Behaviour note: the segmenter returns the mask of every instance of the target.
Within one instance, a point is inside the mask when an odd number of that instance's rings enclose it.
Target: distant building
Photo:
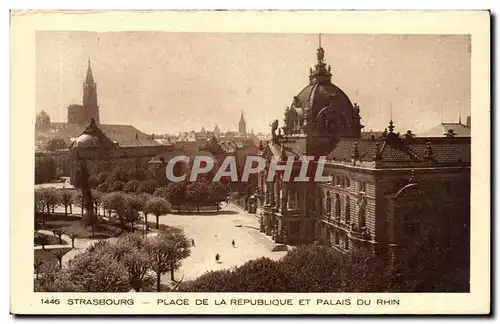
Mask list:
[[[56,159],[57,166],[62,172],[62,176],[70,176],[73,182],[77,167],[74,159],[76,155],[71,156],[72,152],[86,151],[85,155],[89,155],[86,150],[81,151],[84,146],[94,148],[100,147],[104,143],[111,143],[106,160],[99,159],[90,163],[89,172],[94,172],[110,171],[119,164],[125,167],[141,167],[146,168],[149,159],[166,150],[166,145],[155,140],[153,135],[147,135],[131,125],[99,124],[99,109],[97,95],[97,88],[89,61],[85,80],[83,84],[83,105],[75,104],[68,106],[68,122],[51,122],[47,113],[43,110],[37,117],[37,123],[35,129],[36,159],[42,159],[49,155]],[[56,152],[47,152],[48,141],[55,140],[62,141],[69,147],[76,150],[61,149]],[[89,136],[93,139],[90,142]]]
[[[106,125],[104,124],[98,125],[92,118],[90,124],[75,138],[71,142],[69,148],[71,153],[70,168],[70,182],[74,185],[79,168],[79,159],[86,160],[89,173],[96,175],[102,172],[110,172],[118,166],[124,169],[135,170],[133,169],[148,171],[148,162],[154,157],[162,152],[166,151],[166,147],[160,144],[150,136],[138,131],[131,126],[121,125]]]
[[[421,134],[421,136],[430,137],[447,137],[451,136],[458,137],[470,137],[471,133],[471,127],[470,123],[471,119],[468,115],[466,125],[462,124],[461,120],[457,123],[441,123],[433,127],[429,130]]]

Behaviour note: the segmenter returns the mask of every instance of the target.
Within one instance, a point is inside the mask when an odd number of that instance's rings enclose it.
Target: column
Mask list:
[[[286,182],[282,182],[281,195],[281,211],[282,215],[286,213],[288,205],[288,183]]]
[[[280,205],[280,200],[281,202],[280,195],[280,182],[278,179],[275,183],[274,181],[274,204],[276,212],[279,212],[281,206]]]

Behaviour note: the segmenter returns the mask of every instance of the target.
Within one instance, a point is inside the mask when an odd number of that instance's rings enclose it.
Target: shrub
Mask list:
[[[137,191],[139,193],[144,193],[153,194],[158,186],[158,182],[154,180],[150,179],[149,180],[145,180],[141,182]]]
[[[123,188],[123,191],[127,193],[133,193],[137,192],[140,184],[141,183],[137,180],[131,180],[126,183]]]
[[[122,181],[115,181],[108,186],[108,190],[109,192],[122,191],[124,186],[124,182]]]

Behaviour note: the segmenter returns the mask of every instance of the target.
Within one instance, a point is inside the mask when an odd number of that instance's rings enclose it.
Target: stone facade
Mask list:
[[[395,126],[391,119],[387,130],[376,137],[362,138],[361,133],[359,106],[351,103],[345,94],[331,82],[331,76],[323,61],[324,51],[320,48],[318,52],[318,63],[315,70],[310,72],[310,84],[295,97],[291,107],[285,110],[285,125],[278,131],[278,121],[272,125],[273,138],[262,149],[260,154],[270,162],[274,160],[284,165],[287,158],[293,157],[295,162],[291,180],[299,173],[300,158],[306,155],[316,158],[311,164],[315,168],[319,156],[327,156],[323,174],[330,177],[329,182],[284,182],[279,174],[270,183],[267,178],[268,168],[259,175],[259,212],[261,220],[261,231],[273,237],[277,242],[293,245],[317,242],[334,247],[344,252],[354,252],[360,249],[386,257],[390,264],[409,247],[417,243],[425,237],[432,237],[434,244],[447,245],[451,239],[466,239],[470,222],[470,137],[443,136],[439,137],[416,137],[410,132],[403,136],[394,132]]]

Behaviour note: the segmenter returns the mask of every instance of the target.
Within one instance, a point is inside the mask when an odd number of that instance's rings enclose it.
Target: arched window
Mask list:
[[[346,196],[345,217],[346,223],[350,223],[350,197],[348,196]]]
[[[366,226],[366,203],[362,202],[361,202],[359,206],[358,223],[360,228],[362,228]]]
[[[350,180],[347,176],[346,178],[345,185],[348,189],[350,186]]]
[[[331,200],[330,193],[331,192],[327,191],[326,196],[326,213],[328,216],[329,219],[331,215]]]
[[[366,182],[364,181],[360,181],[359,184],[360,186],[359,191],[362,192],[366,192]]]
[[[335,217],[337,221],[340,221],[341,215],[341,209],[340,198],[339,194],[336,193],[335,196]]]

